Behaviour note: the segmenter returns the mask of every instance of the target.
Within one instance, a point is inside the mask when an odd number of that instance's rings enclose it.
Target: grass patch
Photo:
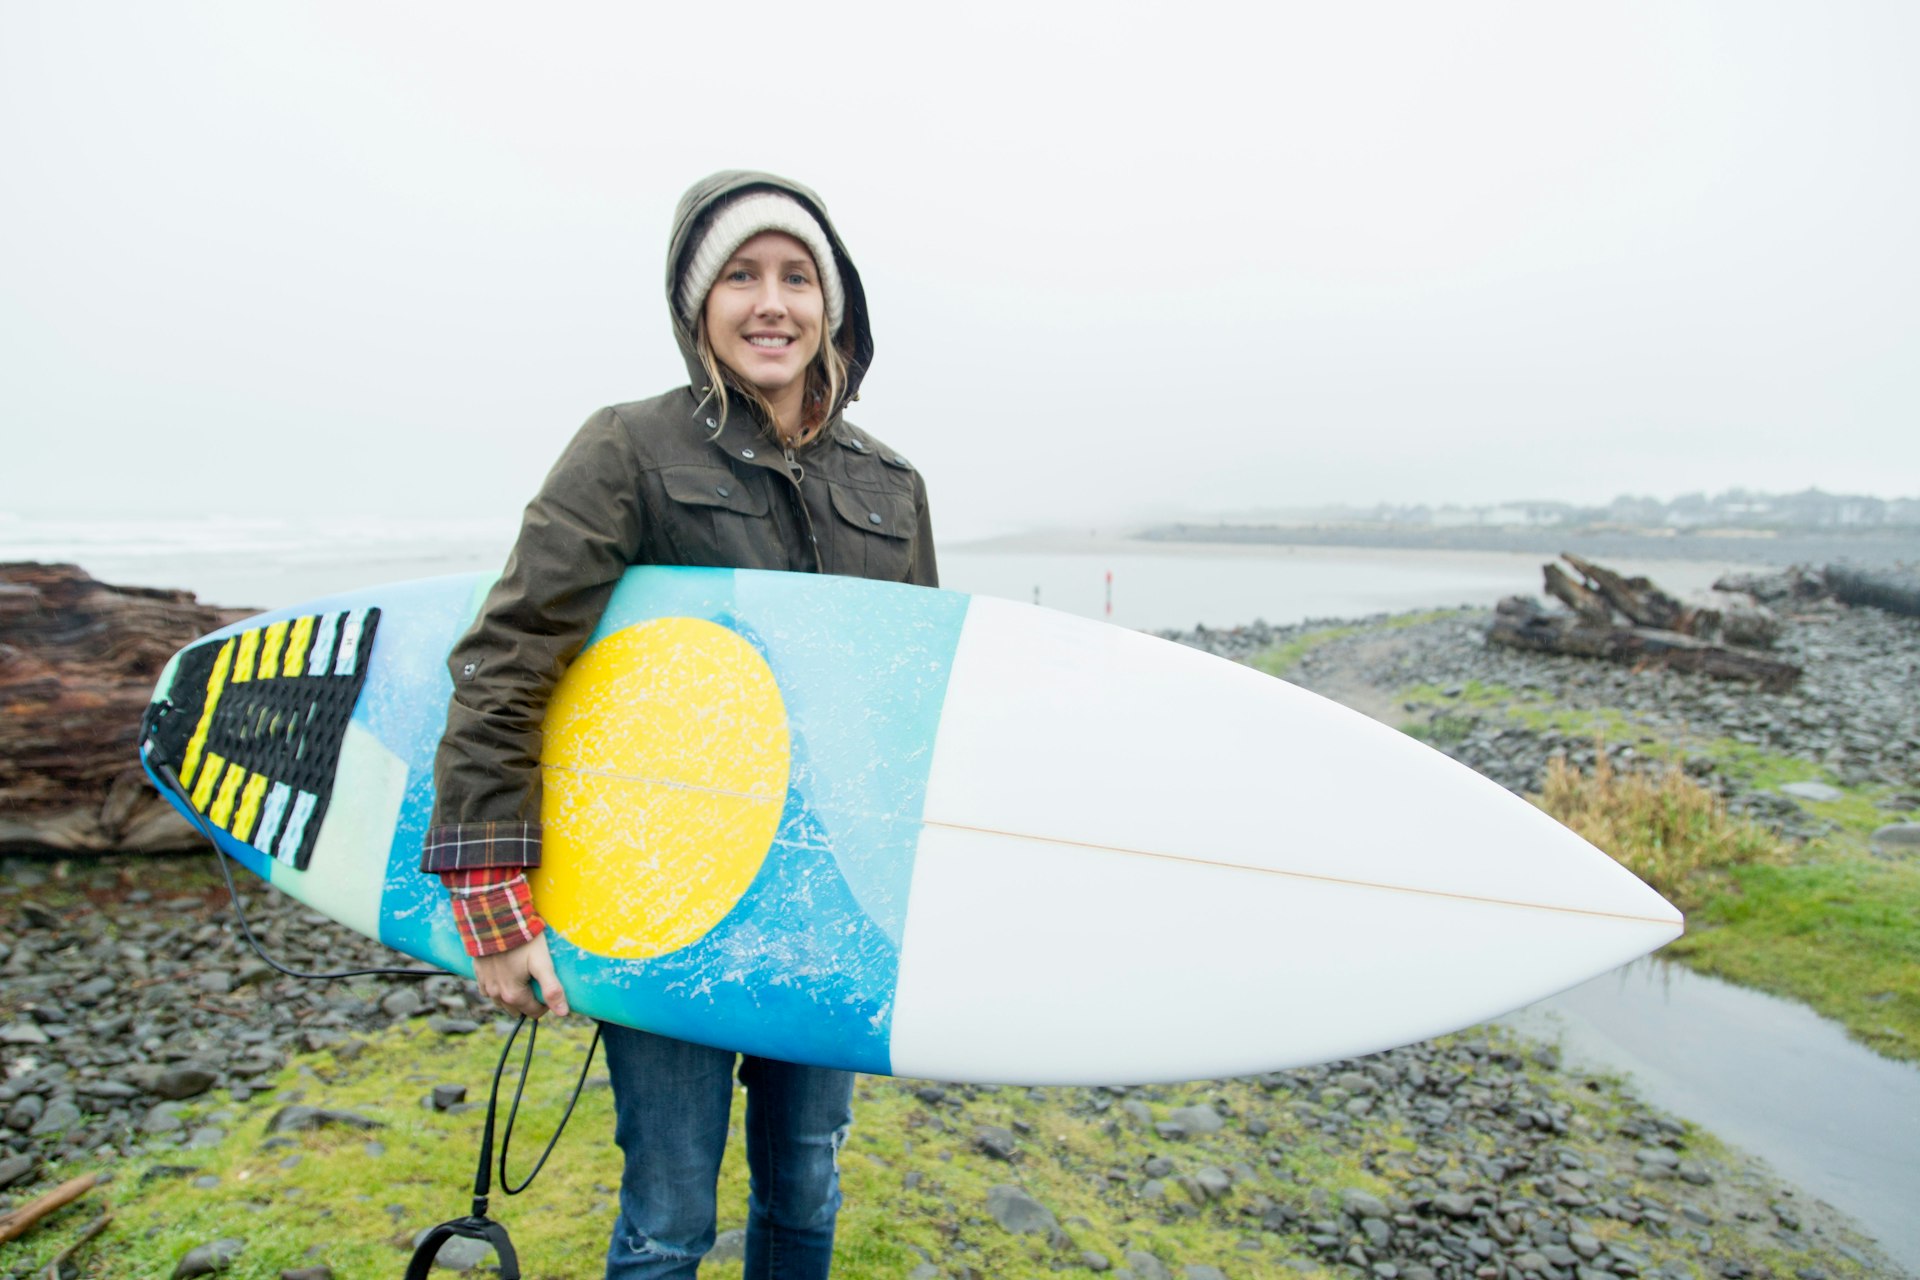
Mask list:
[[[1283,678],[1311,652],[1322,645],[1358,634],[1363,629],[1357,626],[1336,626],[1306,632],[1284,644],[1259,652],[1248,659],[1249,665],[1269,675]]]
[[[1379,620],[1361,624],[1337,625],[1307,631],[1284,644],[1262,651],[1247,659],[1250,665],[1270,675],[1283,678],[1311,652],[1322,645],[1371,632],[1403,630],[1453,618],[1472,610],[1436,609],[1396,614]]]
[[[1676,770],[1630,773],[1616,771],[1601,750],[1593,773],[1583,774],[1558,757],[1549,762],[1541,807],[1620,861],[1689,914],[1689,933],[1664,950],[1693,967],[1751,987],[1793,998],[1842,1023],[1861,1042],[1891,1057],[1920,1062],[1920,866],[1868,855],[1860,829],[1885,819],[1867,798],[1855,793],[1809,808],[1853,828],[1795,849],[1756,824],[1728,816],[1717,798]],[[1791,780],[1806,777],[1807,765],[1801,764]]]
[[[1720,799],[1675,769],[1625,773],[1615,770],[1603,748],[1591,773],[1581,773],[1558,755],[1549,760],[1540,804],[1549,814],[1609,854],[1683,910],[1692,910],[1724,892],[1729,870],[1749,864],[1782,861],[1785,853],[1771,834],[1752,822],[1729,817]]]

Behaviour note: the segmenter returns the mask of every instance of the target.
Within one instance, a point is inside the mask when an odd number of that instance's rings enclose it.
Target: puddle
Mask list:
[[[1848,1039],[1839,1025],[1800,1006],[1648,957],[1502,1019],[1526,1033],[1560,1042],[1569,1064],[1633,1077],[1644,1099],[1767,1161],[1781,1177],[1854,1218],[1900,1265],[1920,1273],[1920,1269],[1920,1069],[1880,1057]]]

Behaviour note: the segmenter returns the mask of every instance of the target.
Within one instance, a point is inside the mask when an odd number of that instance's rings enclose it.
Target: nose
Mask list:
[[[784,315],[786,309],[780,281],[771,274],[762,278],[754,300],[755,313],[761,315]]]

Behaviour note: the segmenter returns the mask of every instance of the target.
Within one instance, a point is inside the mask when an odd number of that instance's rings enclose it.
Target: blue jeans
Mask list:
[[[625,1158],[618,1215],[607,1257],[607,1280],[658,1280],[693,1276],[716,1238],[716,1185],[728,1131],[736,1055],[605,1022],[601,1028],[614,1094],[617,1142]],[[824,1280],[830,1269],[835,1220],[840,1203],[837,1157],[851,1122],[852,1073],[795,1065],[747,1055],[740,1058],[739,1079],[747,1089],[746,1144],[750,1175],[745,1280]]]

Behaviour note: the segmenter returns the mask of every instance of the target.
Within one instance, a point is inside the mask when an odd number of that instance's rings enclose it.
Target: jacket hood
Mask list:
[[[776,191],[795,199],[818,220],[833,248],[845,298],[845,314],[840,338],[847,352],[848,382],[841,399],[828,415],[829,428],[857,393],[874,354],[868,311],[861,278],[819,196],[803,185],[762,171],[726,170],[699,180],[682,197],[675,212],[666,269],[666,294],[671,322],[696,396],[708,379],[696,351],[693,330],[681,317],[674,299],[684,262],[692,252],[712,215],[737,195],[756,190]]]

